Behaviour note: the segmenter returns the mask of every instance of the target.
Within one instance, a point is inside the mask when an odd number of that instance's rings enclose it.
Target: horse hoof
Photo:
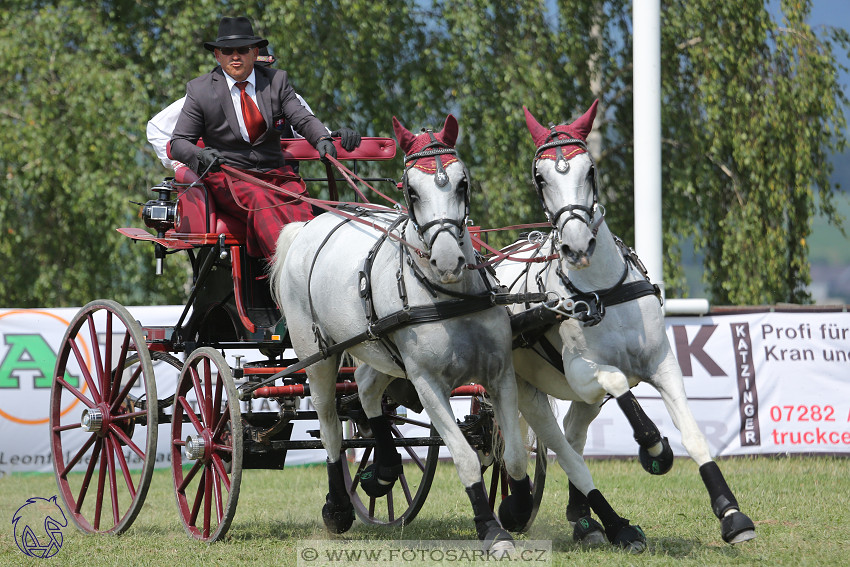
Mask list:
[[[645,447],[640,446],[639,451],[639,460],[644,469],[652,475],[663,475],[670,471],[673,465],[674,459],[673,453],[667,438],[665,437],[661,439],[662,447],[662,452],[658,455],[654,457],[650,455]]]
[[[485,551],[491,556],[497,559],[507,558],[511,556],[515,550],[513,537],[507,531],[497,526],[493,526],[487,532],[483,540],[483,546]]]
[[[756,538],[755,527],[751,519],[740,511],[736,511],[721,518],[721,525],[722,537],[724,541],[730,544],[736,544]]]
[[[392,479],[388,484],[383,484],[379,481],[379,477],[376,466],[374,463],[367,466],[360,474],[360,485],[366,494],[373,498],[378,498],[386,496],[392,489],[396,479]],[[387,479],[382,479],[386,481]]]
[[[329,532],[339,534],[347,532],[351,527],[354,521],[355,513],[353,505],[349,502],[347,506],[336,506],[328,502],[322,507],[322,516],[324,524]]]
[[[512,494],[503,500],[499,507],[498,513],[500,522],[507,531],[519,533],[527,530],[532,510],[531,506],[527,506],[526,509],[521,509],[520,500],[516,495]]]
[[[637,525],[627,525],[620,529],[615,537],[610,543],[632,553],[636,554],[641,553],[646,550],[646,538],[642,529]]]
[[[607,543],[602,525],[590,516],[585,516],[574,522],[570,522],[573,527],[573,540],[585,546],[598,546]]]

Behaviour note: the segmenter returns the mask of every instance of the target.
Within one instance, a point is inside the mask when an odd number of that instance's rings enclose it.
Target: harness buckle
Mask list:
[[[372,322],[368,322],[366,328],[366,332],[368,339],[373,341],[379,339],[379,336],[375,333],[374,328],[374,326]]]
[[[546,235],[542,232],[537,230],[533,230],[527,234],[526,239],[528,243],[533,244],[541,243],[545,241]]]

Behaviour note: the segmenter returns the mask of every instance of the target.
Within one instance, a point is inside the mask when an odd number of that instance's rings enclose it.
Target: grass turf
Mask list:
[[[743,509],[756,523],[758,538],[734,547],[724,543],[695,465],[689,460],[678,458],[671,472],[661,478],[645,474],[636,460],[593,460],[589,464],[597,486],[619,513],[645,529],[649,547],[642,555],[631,555],[606,547],[587,549],[573,543],[564,512],[567,495],[567,477],[551,462],[541,509],[530,531],[517,539],[552,541],[551,565],[589,566],[720,565],[846,565],[850,533],[850,459],[830,457],[756,458],[722,459],[719,464]],[[379,540],[389,546],[396,540],[473,540],[475,536],[470,505],[451,463],[441,463],[426,503],[418,517],[408,526],[396,528],[369,526],[357,521],[349,532],[341,536],[328,535],[320,519],[327,484],[324,466],[291,467],[281,471],[244,470],[237,512],[225,540],[210,545],[188,538],[178,518],[169,469],[156,471],[142,510],[132,527],[122,536],[90,536],[69,526],[63,530],[64,545],[50,561],[55,565],[107,566],[146,565],[296,565],[296,550],[312,540],[361,541]],[[0,479],[0,515],[6,528],[0,528],[0,565],[32,565],[35,559],[23,555],[16,546],[11,521],[14,512],[32,496],[47,498],[57,493],[54,476],[46,474],[14,475]]]

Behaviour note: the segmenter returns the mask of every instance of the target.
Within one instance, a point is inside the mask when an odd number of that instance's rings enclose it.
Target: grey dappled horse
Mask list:
[[[490,293],[492,284],[484,272],[466,269],[476,261],[466,225],[469,205],[469,175],[454,149],[459,126],[453,116],[448,116],[442,130],[414,135],[393,118],[394,131],[405,157],[404,185],[408,216],[388,208],[365,214],[369,223],[378,224],[404,241],[387,236],[368,225],[351,221],[330,211],[308,222],[288,224],[281,232],[272,269],[272,285],[284,313],[294,348],[300,360],[315,354],[319,349],[357,336],[382,317],[418,308],[456,304],[464,298],[481,298]],[[355,374],[359,394],[375,438],[375,481],[368,485],[361,476],[361,487],[373,496],[379,496],[398,478],[401,459],[392,442],[390,427],[381,410],[381,395],[392,379],[409,378],[431,420],[450,451],[459,476],[471,500],[478,537],[491,551],[512,549],[512,539],[490,510],[477,453],[467,442],[452,413],[448,397],[454,388],[474,381],[483,385],[492,399],[497,420],[506,441],[504,461],[519,501],[519,514],[531,506],[530,482],[526,473],[527,455],[519,430],[515,380],[511,360],[511,330],[506,309],[489,305],[473,313],[459,314],[431,322],[418,322],[390,331],[385,337],[356,344],[347,351],[361,363]],[[322,515],[326,525],[331,530],[342,533],[351,527],[355,514],[345,488],[340,457],[342,429],[336,410],[335,387],[340,359],[340,352],[307,368],[312,402],[318,413],[322,442],[328,454],[329,491]]]
[[[587,430],[607,394],[614,397],[633,427],[642,466],[655,475],[667,472],[674,462],[669,444],[643,411],[629,388],[644,380],[657,389],[676,427],[681,431],[683,445],[698,467],[726,543],[737,543],[755,538],[754,523],[739,510],[739,504],[710,454],[708,446],[688,406],[681,371],[667,339],[660,302],[634,252],[611,234],[604,220],[604,208],[598,202],[596,170],[585,144],[596,114],[597,100],[582,117],[571,124],[545,128],[525,109],[527,125],[537,148],[532,171],[541,202],[554,229],[536,252],[527,254],[556,254],[559,258],[540,264],[503,261],[497,269],[498,279],[513,292],[546,290],[565,300],[559,307],[563,321],[522,340],[532,348],[516,348],[513,363],[519,384],[519,409],[543,442],[561,457],[572,448],[582,455],[587,437]],[[570,476],[570,496],[566,516],[573,523],[593,509],[603,521],[609,540],[612,531],[599,511],[593,482],[589,475]],[[563,435],[542,393],[572,402],[563,422]]]

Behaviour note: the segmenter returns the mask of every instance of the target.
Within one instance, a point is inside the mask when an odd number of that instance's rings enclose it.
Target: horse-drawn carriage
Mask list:
[[[283,372],[299,364],[292,351],[290,335],[270,291],[267,270],[261,261],[245,254],[245,223],[216,210],[203,185],[170,178],[153,188],[154,198],[142,207],[145,224],[157,234],[138,228],[118,229],[129,238],[153,243],[158,271],[169,254],[186,253],[191,261],[192,285],[185,307],[174,325],[151,326],[138,322],[126,308],[110,300],[96,300],[83,307],[71,323],[61,345],[53,381],[50,414],[51,444],[57,483],[73,524],[85,532],[121,533],[131,525],[142,507],[156,462],[170,460],[179,515],[187,533],[200,540],[214,541],[224,537],[235,514],[243,468],[282,469],[290,451],[323,448],[317,431],[307,430],[307,438],[292,438],[295,424],[316,419],[304,370]],[[412,521],[426,500],[443,441],[428,421],[416,416],[423,411],[415,392],[401,381],[394,382],[382,398],[383,410],[391,424],[395,444],[407,457],[399,480],[387,494],[373,498],[360,489],[361,476],[373,460],[374,440],[357,394],[349,358],[337,371],[336,404],[340,420],[345,424],[345,484],[358,516],[367,523],[397,525]],[[469,410],[459,425],[490,475],[488,486],[491,509],[507,494],[507,478],[501,459],[498,424],[484,387],[470,383],[452,392]],[[387,138],[364,138],[359,148],[349,153],[337,145],[340,161],[381,160],[395,157],[395,141]],[[316,160],[319,154],[304,140],[282,140],[282,150],[290,160]],[[536,505],[542,494],[546,455],[535,460]],[[169,446],[157,452],[159,426],[170,427]],[[243,362],[245,350],[258,358]],[[269,402],[256,409],[258,399]],[[357,205],[347,205],[355,215]]]
[[[533,521],[544,487],[547,445],[571,480],[567,513],[576,540],[609,542],[638,553],[647,547],[643,531],[616,513],[595,486],[582,456],[589,426],[606,397],[614,397],[633,428],[642,466],[651,474],[663,474],[672,466],[673,452],[629,389],[644,380],[659,390],[705,485],[724,540],[733,544],[756,537],[752,521],[742,513],[689,409],[680,371],[665,334],[661,306],[636,254],[608,231],[599,198],[595,165],[584,144],[596,114],[595,104],[573,124],[544,128],[527,112],[527,122],[537,149],[532,168],[534,183],[552,229],[550,235],[527,239],[481,262],[468,229],[469,175],[454,149],[458,123],[450,116],[440,133],[412,134],[394,120],[394,131],[405,154],[404,191],[407,208],[309,201],[333,213],[283,227],[270,274],[244,251],[244,229],[225,215],[216,215],[201,186],[167,182],[155,188],[158,197],[145,205],[144,216],[157,235],[138,229],[121,229],[128,237],[153,242],[158,263],[169,253],[186,251],[191,259],[194,287],[176,325],[142,327],[122,306],[103,300],[90,303],[74,318],[61,346],[54,377],[50,414],[53,458],[59,488],[74,523],[84,531],[116,533],[127,529],[139,512],[154,468],[158,424],[171,423],[168,450],[179,513],[187,532],[199,539],[212,542],[224,536],[234,516],[243,468],[282,468],[289,450],[326,448],[330,490],[321,515],[330,531],[346,532],[356,514],[365,522],[394,525],[412,521],[425,501],[442,444],[447,446],[472,504],[478,537],[491,550],[512,548],[510,531],[521,531]],[[392,139],[368,139],[353,153],[338,150],[341,160],[390,160],[396,151]],[[180,372],[175,384],[162,399],[153,364]],[[561,432],[549,405],[547,395],[573,401]],[[318,157],[309,145],[286,141],[283,150],[299,161]],[[307,439],[291,439],[296,422],[318,419],[321,428]],[[227,363],[225,352],[250,348],[262,355],[258,361]],[[471,399],[467,416],[456,421],[447,399],[452,395]],[[529,444],[520,433],[517,407],[543,441]],[[259,398],[275,400],[276,409],[256,410],[250,401]],[[497,270],[507,289],[486,268],[496,260],[506,260]],[[502,305],[525,304],[511,320]],[[410,416],[426,409],[430,423]],[[410,457],[402,466],[398,448]],[[82,416],[72,410],[82,402]]]

